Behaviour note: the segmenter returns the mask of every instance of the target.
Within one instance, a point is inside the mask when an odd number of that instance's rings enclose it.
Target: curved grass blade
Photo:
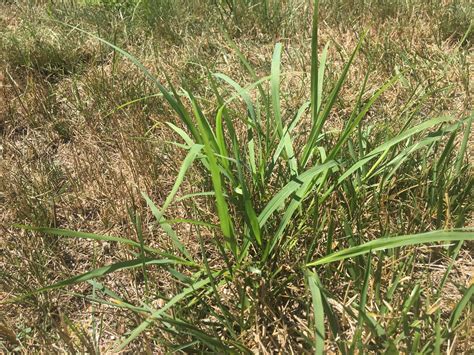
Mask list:
[[[166,233],[171,239],[177,250],[181,252],[188,260],[192,260],[192,256],[186,248],[180,241],[176,233],[171,226],[163,217],[160,210],[158,208],[145,192],[141,193],[152,213],[160,225]]]
[[[173,200],[181,185],[184,180],[185,175],[187,171],[193,163],[203,147],[202,145],[194,144],[190,149],[182,164],[179,172],[171,191],[168,195],[160,211],[146,193],[142,192],[142,194],[151,210],[157,221],[171,238],[176,248],[190,260],[192,260],[192,256],[183,244],[180,242],[178,237],[169,224],[165,223],[163,215]]]
[[[161,308],[153,313],[149,318],[142,322],[139,326],[134,329],[131,334],[114,350],[118,352],[122,350],[132,341],[136,338],[149,326],[161,316],[169,309],[182,300],[195,293],[206,286],[212,281],[208,278],[198,281],[191,286],[185,289],[180,293],[176,295]]]
[[[470,304],[472,304],[472,300],[474,296],[474,284],[471,284],[467,291],[465,293],[462,298],[458,303],[453,312],[449,321],[448,328],[449,331],[452,332],[456,326],[461,316],[464,309]]]
[[[256,125],[256,113],[254,105],[252,102],[249,91],[245,88],[242,87],[236,82],[232,79],[226,75],[221,73],[215,73],[214,76],[228,83],[239,95],[243,100],[247,106],[247,109],[251,118],[252,118],[252,125]]]
[[[383,178],[388,181],[397,171],[402,164],[407,160],[409,156],[415,152],[440,140],[449,133],[456,131],[459,127],[461,122],[454,124],[447,127],[444,127],[437,132],[430,134],[426,137],[419,141],[405,148],[390,161],[378,170],[373,172],[371,175],[372,177],[377,175],[384,171],[387,168],[393,166],[389,173]]]
[[[416,134],[426,130],[434,126],[451,120],[451,117],[444,116],[432,119],[431,119],[403,132],[397,136],[393,138],[369,152],[366,156],[354,164],[338,179],[338,183],[340,183],[350,176],[354,172],[359,169],[379,155],[384,154],[391,148],[395,145],[403,141]],[[377,164],[377,163],[369,170],[373,171]],[[368,176],[369,172],[365,175]]]
[[[142,97],[131,100],[117,106],[101,118],[104,119],[108,117],[116,112],[129,106],[135,103],[147,100],[148,99],[156,97],[161,97],[164,95],[160,93],[156,93],[156,94],[147,95]]]
[[[474,229],[470,228],[471,229],[455,230],[443,230],[417,234],[383,238],[378,239],[365,243],[361,245],[345,249],[331,254],[318,260],[309,263],[307,266],[313,266],[320,265],[342,260],[369,253],[373,251],[391,249],[399,247],[429,243],[468,240],[474,240]]]
[[[27,297],[48,291],[76,284],[82,282],[101,277],[116,271],[133,268],[154,264],[159,265],[164,265],[177,264],[177,260],[165,259],[158,259],[148,258],[144,259],[141,258],[132,260],[120,262],[101,267],[79,275],[66,279],[51,285],[36,290],[20,296],[12,300],[12,303]]]
[[[36,232],[59,236],[69,238],[92,239],[90,240],[107,241],[116,242],[141,249],[140,243],[135,241],[123,238],[104,235],[76,231],[64,229],[57,228],[41,227],[36,227],[16,224],[12,226],[14,227]],[[143,249],[148,252],[168,258],[173,259],[187,265],[194,265],[194,263],[187,261],[167,253],[165,253],[157,249],[147,246],[143,246]]]
[[[196,127],[186,110],[179,100],[175,99],[173,96],[158,80],[137,58],[128,52],[108,41],[92,33],[80,28],[58,20],[51,20],[78,31],[98,40],[116,51],[124,57],[129,60],[155,84],[176,113],[178,114],[192,134],[199,143],[199,136],[197,133]]]

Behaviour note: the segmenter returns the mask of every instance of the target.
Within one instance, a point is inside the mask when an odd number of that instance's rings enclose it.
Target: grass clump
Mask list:
[[[469,227],[472,210],[472,178],[467,154],[473,114],[427,116],[426,101],[438,91],[429,84],[410,87],[410,72],[406,68],[384,79],[379,85],[368,87],[378,73],[364,70],[359,81],[350,76],[369,38],[364,34],[347,52],[339,51],[344,60],[332,69],[334,44],[321,36],[318,1],[313,12],[307,88],[301,102],[291,99],[284,89],[291,76],[283,63],[285,45],[279,42],[272,48],[269,70],[261,75],[233,41],[227,40],[251,83],[241,84],[226,73],[207,70],[201,82],[209,87],[197,96],[186,83],[180,89],[167,72],[154,75],[154,70],[115,42],[66,23],[64,27],[91,38],[114,51],[113,66],[120,56],[137,69],[158,90],[148,93],[149,87],[122,97],[113,94],[117,107],[105,107],[97,122],[88,121],[92,132],[108,137],[88,150],[96,165],[74,152],[78,168],[65,169],[58,181],[73,172],[94,172],[104,180],[99,186],[104,189],[93,207],[79,216],[102,221],[87,233],[56,212],[40,221],[23,217],[11,235],[36,233],[43,238],[31,238],[29,267],[36,276],[34,285],[26,283],[12,271],[5,272],[8,280],[19,285],[5,303],[28,309],[43,305],[52,316],[40,316],[44,323],[39,329],[55,328],[55,337],[39,337],[68,349],[95,352],[126,350],[202,352],[313,352],[336,351],[341,353],[398,351],[428,353],[467,348],[472,286],[458,275],[450,290],[455,304],[448,304],[447,284],[462,256],[467,258],[474,231]],[[120,74],[93,81],[88,88],[82,80],[75,83],[77,110],[86,118],[90,107],[90,96],[106,93]],[[409,87],[409,99],[392,111],[393,116],[382,118],[378,105],[388,105],[389,93],[404,85]],[[68,317],[69,310],[60,297],[75,299],[80,308],[90,304],[90,327]],[[62,258],[46,278],[41,275],[42,266],[62,245],[69,250],[88,250]],[[119,235],[105,228],[115,228],[101,212],[100,203],[112,205],[124,226]],[[9,323],[4,332],[17,349],[38,343],[24,331],[11,335]],[[114,175],[113,164],[118,154],[127,167]],[[136,106],[152,102],[144,117],[133,111]],[[55,149],[65,149],[78,137],[73,133]],[[41,188],[24,196],[29,201],[52,187]],[[113,193],[125,184],[126,200]],[[119,339],[106,339],[106,331],[119,335]],[[354,90],[348,100],[345,91],[350,84]],[[82,201],[78,192],[68,204]],[[110,318],[110,309],[123,315]],[[80,263],[79,272],[66,273]],[[8,251],[13,254],[15,247],[9,242]],[[162,179],[164,169],[172,172]]]
[[[25,70],[32,70],[51,80],[57,80],[58,77],[81,72],[84,67],[92,58],[91,54],[81,39],[57,30],[53,28],[39,25],[30,26],[26,24],[13,31],[2,31],[0,46],[2,54],[0,59],[13,68],[21,68]]]

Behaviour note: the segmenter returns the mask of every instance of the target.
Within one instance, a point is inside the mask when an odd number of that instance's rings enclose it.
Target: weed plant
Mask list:
[[[177,120],[165,122],[176,138],[167,144],[185,155],[163,203],[158,204],[143,190],[142,197],[155,220],[151,228],[162,231],[168,240],[158,248],[147,243],[141,214],[132,208],[128,211],[136,238],[111,236],[46,226],[16,225],[20,229],[35,232],[54,243],[54,237],[91,240],[107,245],[126,247],[128,258],[10,297],[7,302],[15,304],[27,303],[46,294],[64,292],[81,283],[89,283],[92,293],[75,295],[96,306],[121,309],[133,315],[133,323],[114,347],[115,351],[129,349],[133,342],[146,350],[152,343],[168,351],[234,353],[250,353],[263,346],[273,350],[322,353],[330,350],[348,354],[368,352],[438,353],[452,348],[469,326],[466,315],[470,310],[474,287],[458,285],[462,296],[447,314],[443,314],[440,305],[443,289],[461,251],[474,239],[473,229],[468,227],[472,210],[472,179],[467,157],[473,114],[457,119],[448,115],[419,119],[424,96],[414,94],[401,109],[399,115],[372,126],[365,121],[384,94],[406,79],[401,71],[375,90],[366,90],[371,73],[368,69],[355,101],[340,128],[328,127],[351,69],[367,37],[363,34],[334,80],[327,81],[331,43],[319,43],[319,4],[316,0],[312,18],[311,79],[307,100],[291,110],[282,109],[283,96],[281,85],[286,73],[281,71],[282,43],[275,44],[268,74],[261,78],[230,38],[229,42],[253,82],[244,86],[223,73],[206,72],[213,100],[199,98],[186,88],[176,88],[166,74],[166,85],[131,53],[88,30],[62,23],[70,30],[100,42],[128,60],[160,91],[155,94],[167,103]],[[125,295],[100,282],[105,275],[134,270],[140,284],[141,303],[130,302]],[[429,256],[430,245],[448,261],[439,281],[427,284],[406,275],[429,272],[419,264]],[[68,347],[74,349],[78,343],[89,352],[99,352],[98,346],[70,320],[64,320],[77,339],[68,338]],[[190,172],[199,175],[197,191],[179,195]],[[168,212],[176,203],[184,203],[187,213],[174,218]],[[245,2],[227,1],[223,5],[234,11]],[[166,290],[157,291],[161,277],[167,280]],[[99,331],[101,322],[94,317],[93,332]],[[200,209],[202,199],[212,213]],[[265,16],[277,16],[266,9]],[[146,143],[151,137],[138,137]],[[111,6],[126,6],[114,1]]]

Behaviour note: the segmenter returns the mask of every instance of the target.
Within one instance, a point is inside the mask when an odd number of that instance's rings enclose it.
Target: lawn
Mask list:
[[[43,353],[317,353],[458,354],[473,349],[474,246],[472,144],[473,7],[469,0],[426,1],[422,0],[137,0],[7,1],[0,2],[0,352]]]

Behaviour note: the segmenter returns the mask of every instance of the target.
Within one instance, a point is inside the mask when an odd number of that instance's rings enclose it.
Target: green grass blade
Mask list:
[[[273,168],[275,165],[278,159],[287,145],[290,145],[290,151],[292,152],[294,151],[292,145],[291,133],[297,125],[305,112],[310,105],[310,102],[307,102],[301,106],[298,111],[295,117],[289,126],[285,127],[284,132],[284,136],[280,141],[273,155],[272,161],[269,165],[266,170],[267,170],[266,175],[269,176],[273,172]]]
[[[204,146],[195,143],[190,149],[182,164],[177,176],[174,184],[163,205],[162,209],[160,211],[146,193],[141,192],[157,221],[167,233],[170,237],[178,250],[184,254],[188,259],[192,260],[191,255],[180,241],[176,234],[172,229],[170,225],[164,222],[164,213],[173,200],[181,185],[188,170]]]
[[[339,138],[336,144],[329,154],[329,159],[334,158],[339,151],[346,142],[350,135],[360,123],[370,109],[378,98],[389,88],[395,83],[399,80],[398,75],[387,82],[381,87],[377,91],[363,107],[357,116],[348,124]]]
[[[314,315],[315,331],[315,344],[314,349],[316,355],[320,355],[324,354],[325,333],[324,316],[324,309],[322,299],[321,291],[319,285],[319,281],[317,277],[314,273],[308,271],[307,274],[308,282],[312,297],[312,303]]]
[[[324,76],[326,68],[326,63],[328,50],[329,46],[329,42],[328,42],[323,49],[320,59],[319,64],[317,83],[317,90],[316,105],[315,103],[317,113],[321,112],[320,111],[321,106],[323,97],[323,92]]]
[[[377,239],[360,245],[342,250],[331,254],[318,260],[309,263],[307,266],[313,266],[320,265],[342,260],[369,253],[373,251],[391,249],[399,247],[429,243],[454,241],[467,240],[474,240],[474,229],[457,230],[443,230],[411,235],[407,235]]]
[[[474,114],[472,114],[467,121],[461,146],[457,156],[456,161],[455,167],[456,175],[459,175],[461,171],[465,154],[467,149],[469,138],[471,134],[471,130],[472,122],[474,118]]]
[[[313,125],[313,129],[316,126],[318,113],[318,109],[321,104],[321,97],[318,97],[319,87],[318,57],[318,52],[319,40],[318,36],[319,20],[319,0],[315,0],[314,4],[312,30],[311,55],[311,117],[311,121]]]
[[[129,60],[141,71],[145,74],[145,76],[152,80],[157,87],[171,106],[180,117],[195,138],[198,138],[197,131],[195,125],[191,120],[188,114],[182,104],[174,98],[168,91],[146,67],[134,56],[128,52],[108,41],[90,32],[84,30],[76,26],[71,25],[57,20],[52,20],[54,21],[78,31],[98,40],[116,51],[124,57]]]
[[[262,211],[258,217],[260,227],[263,227],[270,216],[278,209],[285,205],[286,199],[292,195],[296,191],[306,182],[311,180],[322,172],[337,166],[336,162],[331,161],[320,165],[315,166],[309,169],[303,173],[295,177],[280,190],[274,196],[265,207]]]
[[[300,165],[303,167],[307,164],[315,146],[316,142],[329,115],[339,95],[339,93],[346,79],[350,67],[356,55],[360,49],[365,36],[362,36],[348,61],[344,67],[344,68],[324,107],[319,114],[316,112],[317,102],[315,105],[317,93],[312,94],[312,107],[314,104],[314,108],[312,111],[312,128],[308,139],[304,147]],[[314,83],[314,88],[312,85],[312,92],[317,90],[317,83]],[[314,73],[318,72],[315,68]],[[313,74],[313,68],[312,70],[312,76]],[[318,59],[313,59],[313,61]]]
[[[225,32],[224,34],[226,39],[229,43],[233,50],[235,51],[241,62],[250,75],[252,79],[255,83],[261,96],[264,101],[267,117],[270,114],[269,109],[269,99],[267,94],[263,88],[260,81],[259,81],[255,71],[251,65],[242,53],[237,46],[230,38]],[[271,77],[267,77],[268,80]]]
[[[474,295],[474,285],[471,284],[470,286],[456,306],[450,318],[448,326],[448,331],[452,332],[456,326],[464,310],[468,305],[472,305],[472,303]]]
[[[171,239],[173,243],[177,250],[181,252],[188,260],[192,260],[192,256],[184,245],[180,241],[176,233],[173,229],[169,223],[167,223],[159,209],[145,192],[141,192],[142,195],[155,218],[160,225],[166,233]]]
[[[172,123],[170,122],[166,122],[166,124],[178,134],[186,143],[189,147],[191,147],[196,144],[186,132]]]
[[[229,155],[227,150],[226,145],[223,128],[223,117],[222,117],[225,106],[221,106],[219,110],[218,111],[216,118],[216,137],[217,143],[219,150],[221,156],[228,157]],[[230,169],[229,162],[227,159],[222,159],[221,162],[227,171],[228,170]]]
[[[276,43],[274,51],[271,66],[271,91],[272,99],[273,115],[276,125],[278,135],[284,144],[286,156],[290,169],[291,175],[297,174],[297,163],[290,137],[288,132],[284,135],[280,103],[280,68],[282,47],[281,43]]]
[[[148,258],[144,259],[140,258],[132,260],[120,262],[101,267],[79,275],[66,279],[45,287],[36,290],[23,295],[13,300],[14,302],[27,297],[48,291],[76,284],[82,282],[101,277],[108,274],[121,270],[139,267],[152,264],[159,265],[168,265],[178,263],[174,260],[168,259],[156,259]]]
[[[64,229],[43,227],[36,227],[16,224],[12,226],[14,227],[36,232],[59,236],[69,238],[89,239],[93,240],[115,242],[122,244],[131,246],[139,249],[141,248],[140,243],[135,241],[123,238],[104,235],[76,231]],[[148,246],[143,246],[144,250],[150,253],[162,256],[162,257],[171,258],[186,263],[184,264],[193,265],[189,261],[185,261],[170,254],[164,253],[158,249],[152,248]]]
[[[144,101],[151,98],[157,97],[161,97],[164,95],[160,93],[156,94],[147,95],[139,98],[138,98],[128,101],[122,104],[117,106],[102,117],[102,119],[104,119],[108,117],[118,111],[138,102]]]
[[[390,161],[377,171],[372,172],[371,175],[372,177],[377,175],[382,172],[384,172],[386,168],[392,167],[390,171],[384,178],[386,180],[390,179],[397,171],[399,168],[408,158],[411,155],[415,152],[423,148],[431,146],[434,143],[440,141],[443,137],[449,133],[453,132],[459,128],[459,123],[445,127],[444,127],[436,132],[430,134],[426,137],[405,148],[399,153]],[[367,179],[368,174],[366,174],[365,179]],[[375,169],[371,169],[372,171]]]
[[[146,260],[145,253],[145,246],[143,233],[142,228],[142,222],[141,217],[139,213],[135,213],[135,219],[134,223],[138,239],[139,239],[140,247],[140,256],[143,261],[142,268],[143,277],[145,289],[145,295],[149,294],[148,293],[148,276],[147,276],[145,260]]]
[[[405,131],[369,152],[366,156],[354,164],[338,179],[338,183],[340,183],[350,176],[354,172],[362,167],[375,158],[381,154],[388,152],[388,150],[397,144],[407,139],[416,134],[426,130],[435,126],[439,124],[444,123],[452,119],[447,116],[443,116],[433,119],[431,119],[420,124]],[[376,164],[371,168],[372,171]],[[367,172],[366,176],[370,174]]]
[[[220,169],[218,165],[216,157],[208,135],[209,134],[206,130],[199,112],[196,108],[194,100],[192,100],[194,111],[198,124],[199,130],[203,138],[204,148],[208,162],[215,194],[216,206],[220,222],[221,230],[227,243],[234,255],[237,255],[238,248],[234,233],[234,227],[230,215],[229,208],[225,199],[224,190]]]
[[[158,310],[152,313],[150,317],[144,321],[130,333],[130,335],[114,350],[118,352],[122,350],[131,342],[136,338],[158,318],[161,316],[169,309],[179,302],[194,294],[200,290],[205,287],[210,283],[210,279],[208,278],[196,282],[191,286],[186,288],[180,293],[176,295],[172,298],[162,307]]]
[[[228,83],[238,94],[243,100],[245,103],[247,107],[247,109],[252,120],[252,125],[254,125],[255,127],[256,121],[256,111],[249,92],[246,88],[241,87],[237,82],[230,78],[226,75],[221,73],[215,73],[214,75],[215,77],[224,81]]]
[[[283,127],[281,115],[280,100],[280,67],[282,46],[281,43],[277,43],[275,46],[271,64],[271,91],[272,99],[273,115],[276,125],[277,130],[280,137],[284,136],[283,135]]]
[[[157,215],[158,222],[160,222],[164,213],[169,206],[173,200],[181,185],[184,180],[186,173],[191,166],[198,155],[202,151],[203,146],[198,144],[194,144],[190,149],[182,164],[173,186],[164,203],[159,215],[159,219]]]
[[[363,326],[364,322],[364,318],[367,318],[366,311],[365,306],[366,308],[368,289],[369,285],[369,281],[371,273],[371,254],[369,254],[367,261],[366,271],[365,272],[364,281],[361,292],[360,301],[358,312],[359,312],[358,317],[358,322],[357,327],[351,347],[351,354],[357,345],[359,353],[363,353],[362,334]]]

